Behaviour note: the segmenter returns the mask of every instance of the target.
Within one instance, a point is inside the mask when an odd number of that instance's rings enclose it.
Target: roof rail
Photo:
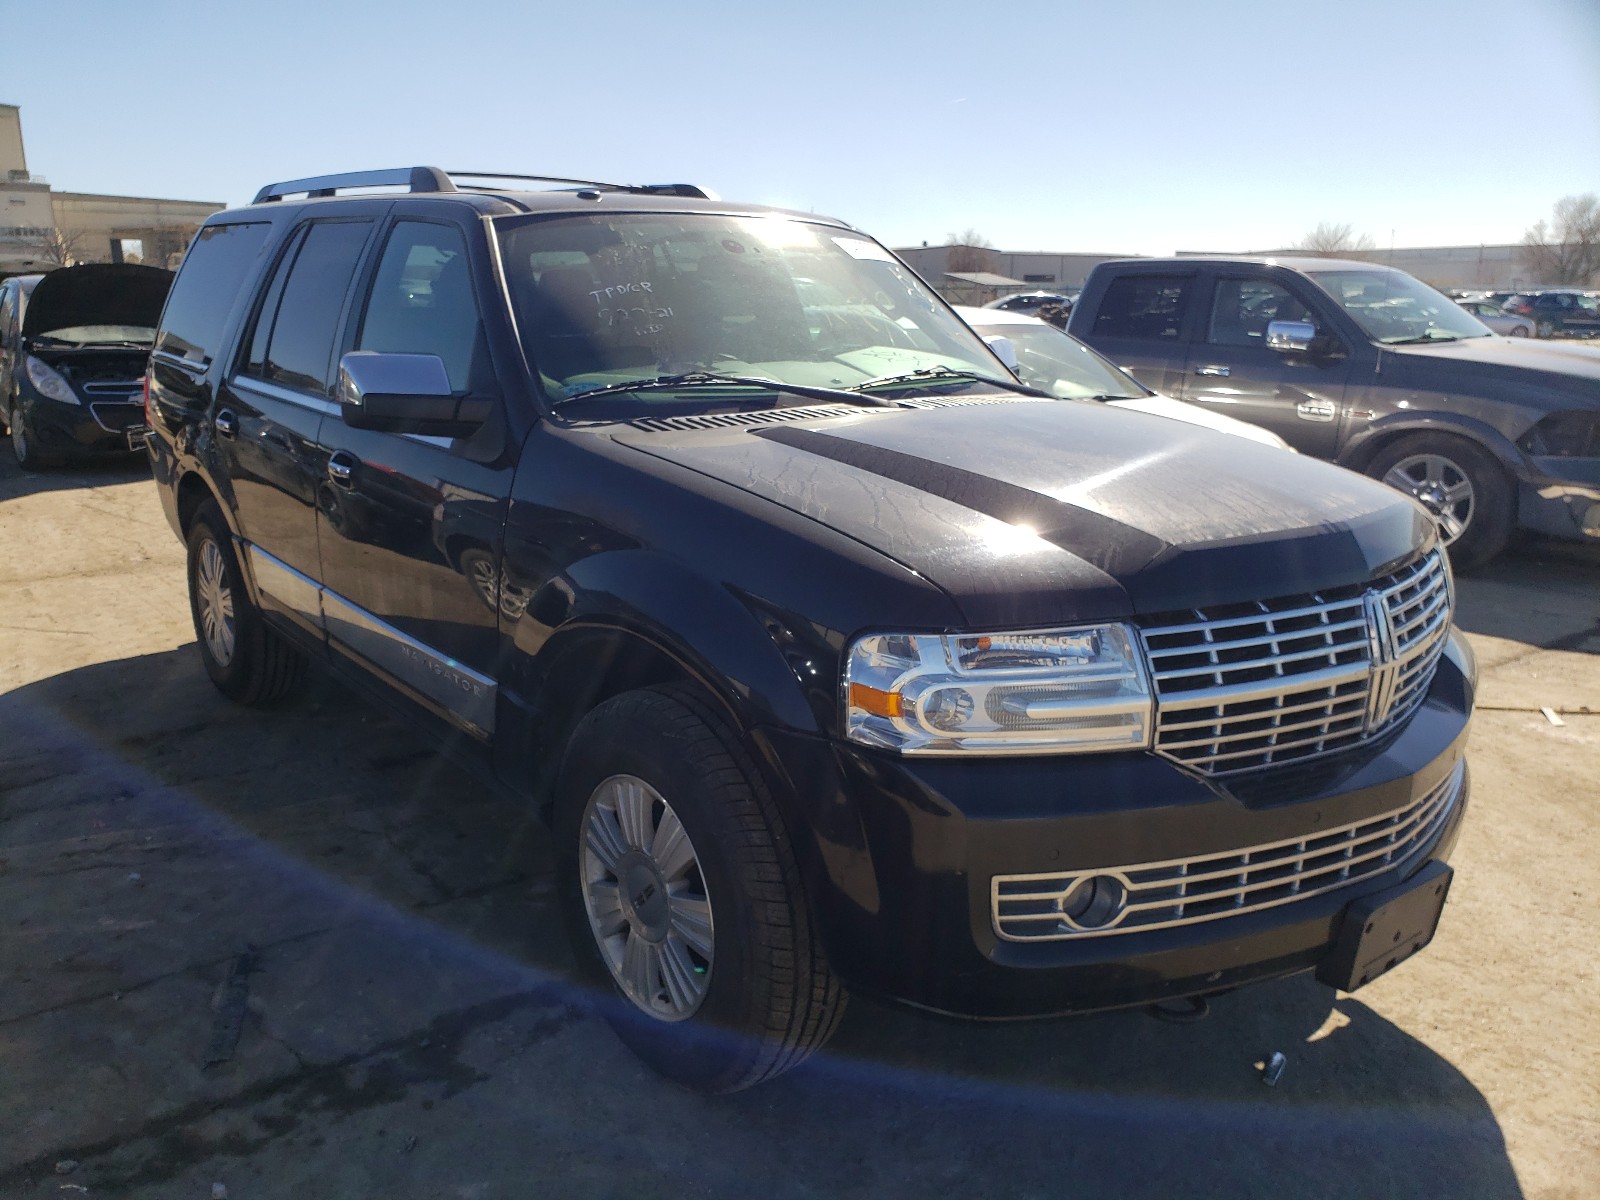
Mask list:
[[[341,189],[405,185],[410,192],[454,192],[458,190],[445,172],[433,167],[418,166],[374,171],[344,173],[279,182],[266,185],[257,192],[252,203],[260,203],[279,200],[288,195],[304,193],[311,198],[332,197]]]
[[[511,180],[560,184],[576,187],[637,194],[662,195],[715,200],[717,194],[696,185],[684,183],[624,184],[554,176],[472,171],[444,171],[434,167],[418,167],[346,173],[284,181],[266,185],[257,192],[252,202],[256,204],[280,200],[287,196],[304,194],[309,198],[327,198],[345,189],[405,186],[411,193],[444,193],[459,191],[453,179]],[[469,191],[495,190],[482,186],[466,185]]]
[[[628,184],[562,177],[498,172],[449,170],[443,173],[451,179],[495,179],[553,183],[639,194],[668,195],[688,198],[717,199],[715,194],[697,185],[685,183]]]

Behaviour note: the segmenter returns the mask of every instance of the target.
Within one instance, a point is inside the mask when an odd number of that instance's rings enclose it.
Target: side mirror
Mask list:
[[[363,351],[353,351],[341,357],[336,392],[342,419],[351,427],[377,431],[463,438],[475,431],[487,417],[486,402],[453,396],[448,374],[438,355]]]
[[[1316,326],[1309,322],[1287,321],[1274,320],[1268,323],[1266,334],[1266,343],[1269,349],[1283,353],[1302,353],[1310,350],[1317,335]]]
[[[983,340],[1008,369],[1014,373],[1018,369],[1019,361],[1015,345],[1011,338],[1000,335],[985,336]]]

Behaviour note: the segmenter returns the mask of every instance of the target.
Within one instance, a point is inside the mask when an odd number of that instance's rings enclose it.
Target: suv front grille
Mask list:
[[[1407,718],[1425,697],[1449,630],[1451,601],[1447,570],[1440,550],[1371,585],[1192,611],[1141,623],[1141,637],[1152,669],[1158,702],[1154,750],[1206,775],[1225,775],[1316,757],[1353,746]]]
[[[1225,852],[1157,862],[1046,874],[995,876],[991,885],[992,920],[999,937],[1009,941],[1039,941],[1121,934],[1197,924],[1236,914],[1258,911],[1340,888],[1407,863],[1436,841],[1461,795],[1465,763],[1424,796],[1392,812],[1306,836]],[[1113,877],[1127,900],[1113,920],[1099,927],[1081,927],[1062,915],[1074,890],[1095,877]]]

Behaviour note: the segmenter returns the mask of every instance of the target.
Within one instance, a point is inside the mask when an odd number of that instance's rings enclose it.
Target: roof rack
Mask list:
[[[473,171],[444,171],[434,167],[418,166],[385,170],[345,173],[277,182],[266,185],[257,192],[252,203],[279,201],[287,196],[304,194],[308,198],[326,198],[348,189],[404,186],[410,193],[447,193],[460,191],[453,179],[497,179],[562,184],[575,187],[639,194],[676,196],[690,198],[716,199],[715,194],[696,185],[684,183],[647,184],[622,184],[564,177]],[[466,185],[468,191],[496,190],[480,185]]]

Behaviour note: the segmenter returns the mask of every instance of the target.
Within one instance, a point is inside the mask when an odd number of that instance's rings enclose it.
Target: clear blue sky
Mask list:
[[[628,180],[701,182],[728,197],[843,216],[892,245],[917,244],[973,227],[1001,248],[1165,253],[1176,248],[1262,248],[1295,242],[1320,221],[1347,222],[1387,246],[1514,241],[1562,195],[1600,190],[1600,0],[1392,0],[979,3],[805,3],[390,1],[0,0],[0,102],[21,104],[29,166],[59,189],[244,203],[262,182],[317,173],[415,163]]]

